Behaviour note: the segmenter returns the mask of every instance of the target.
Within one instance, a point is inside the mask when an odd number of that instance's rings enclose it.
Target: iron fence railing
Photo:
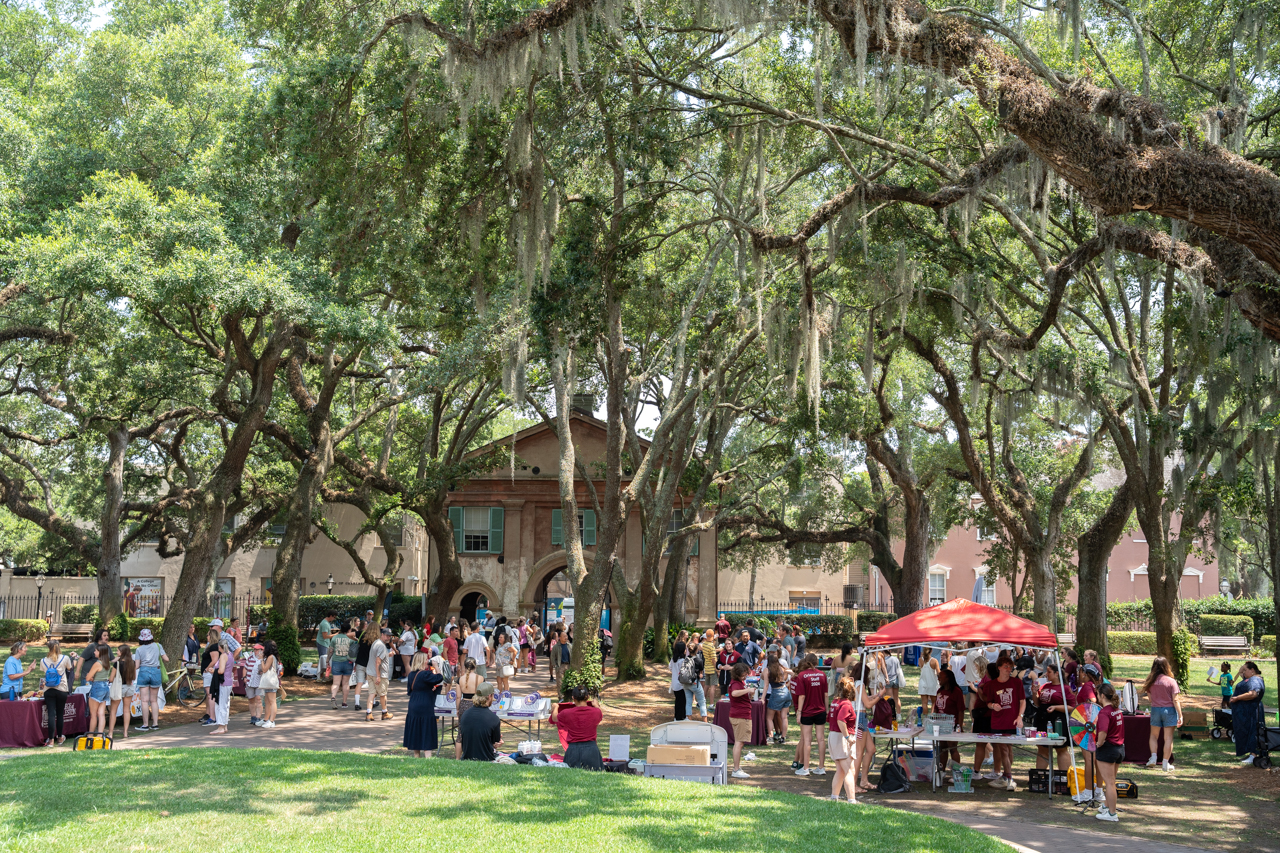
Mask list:
[[[34,595],[12,595],[0,597],[0,619],[46,619],[54,624],[94,622],[96,617],[91,609],[98,607],[99,599],[98,595],[48,594],[38,593]],[[247,623],[250,607],[268,603],[262,596],[219,594],[210,597],[207,608],[197,615],[227,619],[238,617]],[[132,618],[164,618],[172,602],[172,596],[140,595],[135,597],[126,597],[125,611]]]

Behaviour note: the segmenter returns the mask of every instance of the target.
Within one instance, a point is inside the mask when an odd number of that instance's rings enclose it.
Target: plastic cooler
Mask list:
[[[892,750],[892,758],[905,772],[909,781],[916,782],[931,782],[934,769],[934,752],[932,748],[896,746]]]

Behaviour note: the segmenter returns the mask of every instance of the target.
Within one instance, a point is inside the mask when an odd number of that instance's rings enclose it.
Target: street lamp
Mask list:
[[[42,592],[46,579],[46,575],[42,572],[37,575],[35,583],[36,583],[38,593],[37,612],[37,617],[38,619],[42,611]]]
[[[335,584],[334,578],[331,573],[327,577],[326,583],[328,594],[332,596],[332,591]]]

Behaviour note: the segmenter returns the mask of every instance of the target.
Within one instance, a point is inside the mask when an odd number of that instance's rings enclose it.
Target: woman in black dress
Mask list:
[[[433,752],[439,748],[437,722],[434,712],[435,701],[441,690],[443,679],[425,653],[418,651],[412,658],[408,681],[409,705],[405,720],[403,746],[412,751],[415,757],[431,757]]]

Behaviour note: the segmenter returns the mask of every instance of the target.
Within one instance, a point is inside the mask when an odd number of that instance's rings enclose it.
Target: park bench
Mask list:
[[[1075,633],[1059,633],[1056,636],[1059,647],[1074,647],[1076,638]]]
[[[1202,636],[1200,640],[1202,650],[1207,652],[1211,649],[1223,651],[1238,652],[1244,655],[1248,655],[1251,649],[1251,644],[1245,636]]]
[[[58,637],[65,640],[69,638],[78,637],[91,638],[94,626],[93,623],[59,623],[53,625],[51,629],[51,636]]]

